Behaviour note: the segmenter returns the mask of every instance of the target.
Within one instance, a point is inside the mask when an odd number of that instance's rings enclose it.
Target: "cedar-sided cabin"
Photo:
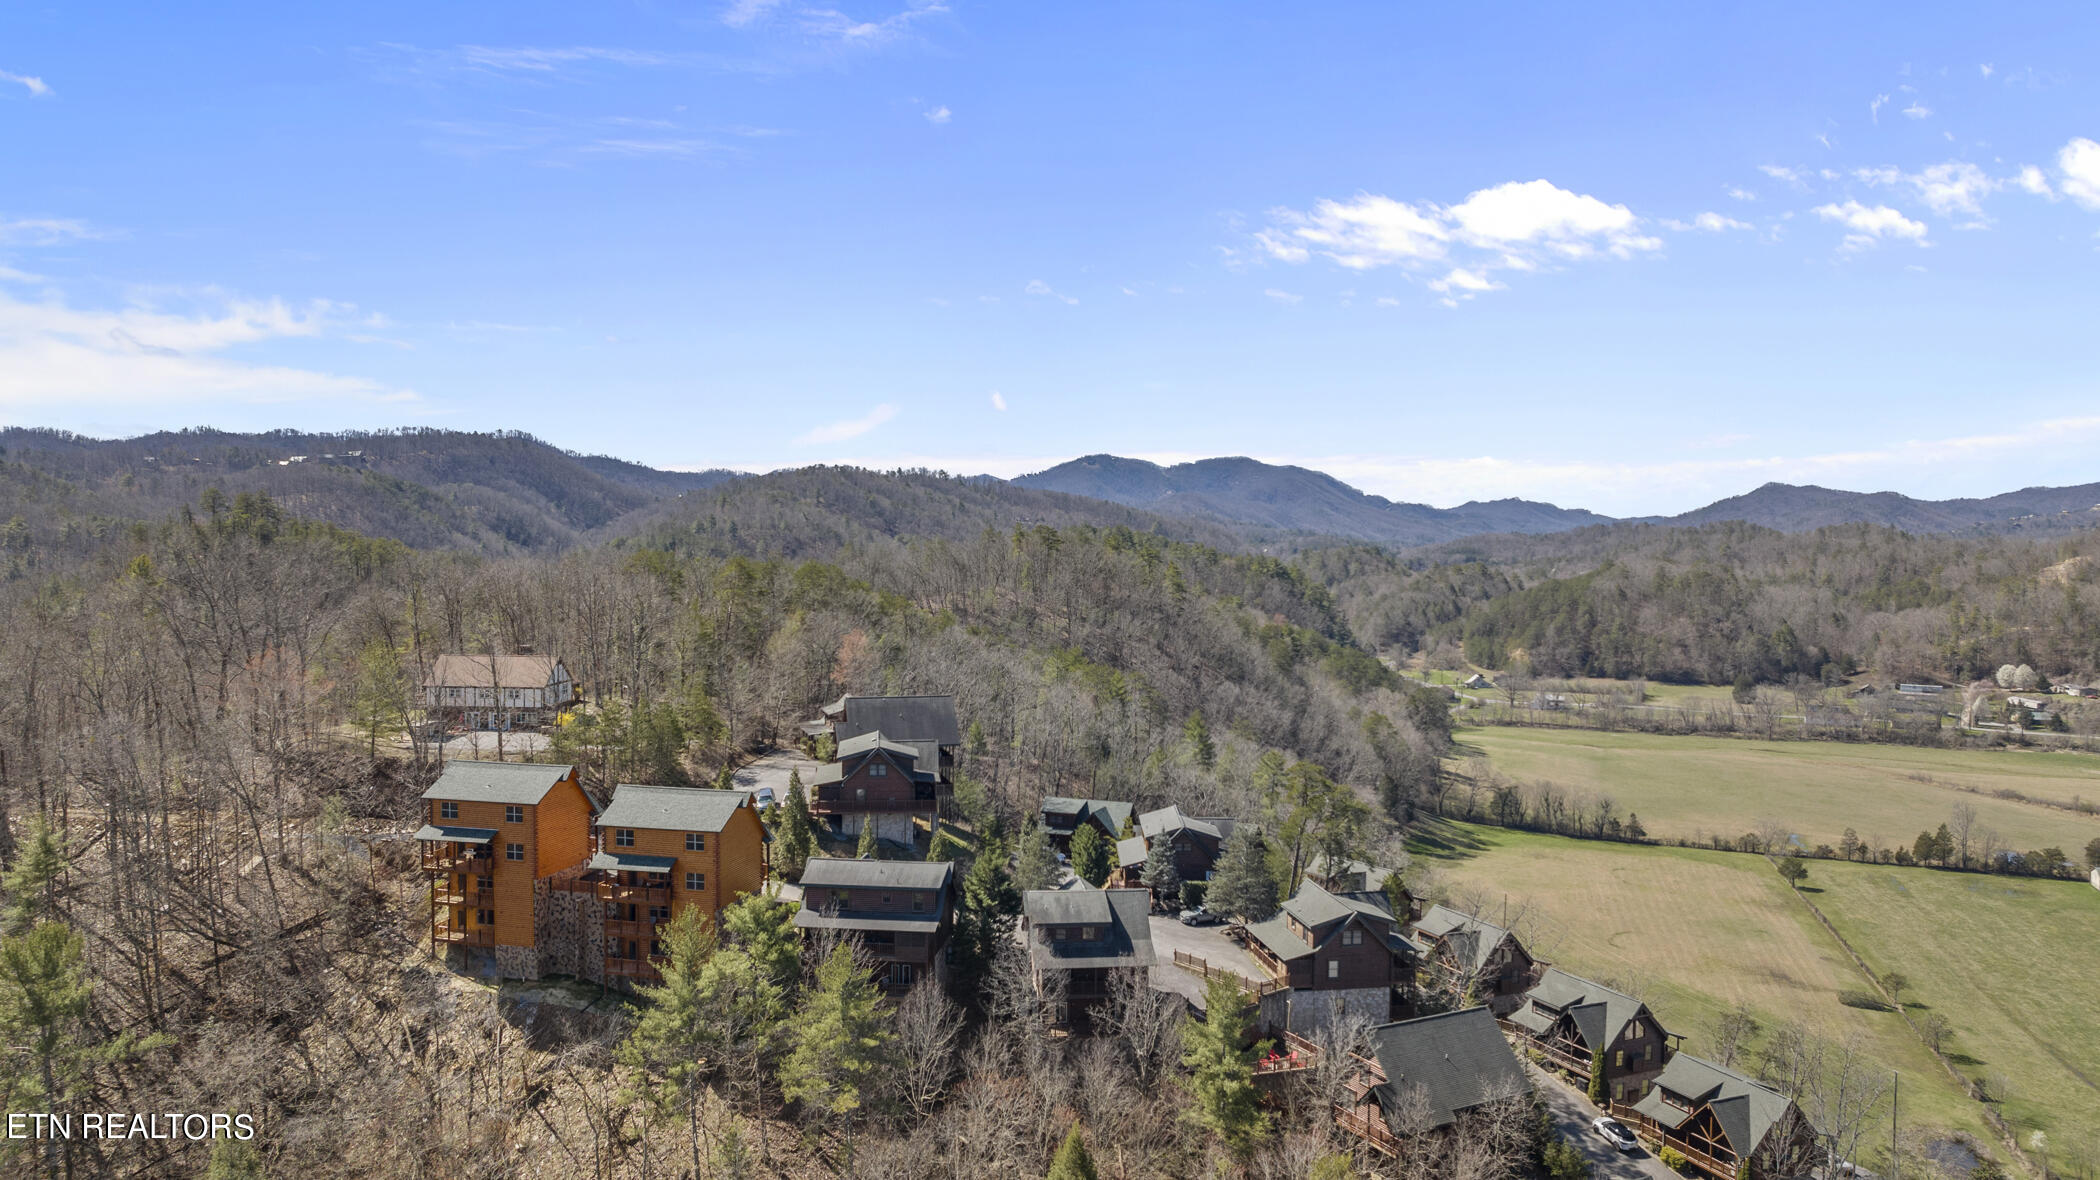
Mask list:
[[[686,909],[696,908],[712,922],[727,905],[762,888],[768,873],[770,839],[750,796],[742,792],[700,788],[621,784],[595,824],[596,848],[585,874],[571,889],[589,889],[603,905],[600,947],[605,983],[658,982],[662,928]]]
[[[864,826],[873,825],[878,838],[909,847],[915,840],[915,817],[924,816],[930,828],[940,810],[940,780],[922,759],[928,755],[926,744],[892,741],[878,730],[840,741],[834,761],[820,766],[814,775],[807,801],[811,814],[840,836],[857,836]]]
[[[1671,1037],[1644,1003],[1624,993],[1556,968],[1548,968],[1508,1020],[1555,1066],[1586,1086],[1593,1073],[1595,1055],[1601,1051],[1610,1101],[1631,1103],[1641,1098],[1649,1085],[1663,1070],[1672,1052]]]
[[[542,944],[545,934],[538,883],[579,865],[589,854],[591,803],[579,785],[574,766],[453,760],[423,796],[426,823],[418,832],[421,866],[431,885],[431,947],[457,969],[509,978],[536,979],[542,974]]]
[[[1029,950],[1032,976],[1037,996],[1052,1006],[1050,1017],[1055,1026],[1081,1032],[1090,1030],[1090,1011],[1108,998],[1116,975],[1133,976],[1141,986],[1155,960],[1149,925],[1150,898],[1145,890],[1076,888],[1067,890],[1031,890],[1023,894],[1022,933]]]
[[[1376,1024],[1413,1014],[1412,987],[1416,963],[1426,949],[1410,941],[1391,912],[1383,892],[1331,893],[1308,878],[1272,918],[1247,926],[1248,949],[1277,984],[1289,989],[1285,1029],[1306,1035],[1350,1014]]]
[[[801,726],[804,734],[812,739],[829,735],[836,749],[853,739],[879,733],[885,741],[913,747],[918,770],[932,775],[944,803],[952,787],[953,767],[962,742],[955,701],[953,695],[864,696],[846,695],[820,708],[820,717]]]
[[[1538,965],[1511,930],[1440,904],[1431,906],[1411,927],[1416,940],[1432,948],[1431,962],[1445,983],[1461,994],[1470,991],[1501,1017],[1522,1005],[1522,996],[1537,977]]]
[[[800,930],[832,930],[856,939],[877,963],[877,982],[890,994],[902,994],[926,977],[945,982],[948,976],[947,948],[952,930],[954,862],[886,861],[816,857],[808,862],[801,880],[802,901],[794,922]]]
[[[1138,815],[1137,828],[1148,852],[1161,841],[1169,843],[1177,872],[1183,881],[1208,881],[1221,852],[1224,841],[1232,835],[1237,821],[1224,817],[1193,817],[1184,815],[1176,805]]]
[[[423,682],[424,709],[447,723],[457,722],[475,730],[506,730],[553,725],[564,711],[574,706],[579,698],[576,684],[561,660],[549,655],[525,654],[503,656],[449,654],[438,656]]]
[[[1134,806],[1128,802],[1051,796],[1044,798],[1040,806],[1041,823],[1054,849],[1063,852],[1069,851],[1070,840],[1081,826],[1093,826],[1113,848],[1123,840],[1125,827],[1131,828],[1135,839]]]
[[[1400,1155],[1404,1141],[1420,1135],[1451,1133],[1476,1112],[1497,1104],[1527,1100],[1532,1084],[1490,1011],[1481,1006],[1381,1025],[1370,1030],[1366,1067],[1347,1084],[1348,1105],[1336,1106],[1336,1123],[1375,1149],[1390,1155]]]
[[[1641,1101],[1627,1106],[1615,1105],[1612,1112],[1652,1143],[1674,1148],[1711,1180],[1735,1180],[1746,1173],[1752,1179],[1805,1175],[1818,1154],[1816,1129],[1788,1095],[1725,1067],[1688,1054],[1674,1054]]]

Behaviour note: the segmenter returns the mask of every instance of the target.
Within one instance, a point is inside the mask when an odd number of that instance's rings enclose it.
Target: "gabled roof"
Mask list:
[[[804,888],[815,887],[849,889],[887,888],[917,890],[936,890],[945,888],[953,878],[954,863],[950,861],[931,862],[813,857],[807,863],[800,881]]]
[[[1395,1118],[1407,1104],[1409,1091],[1419,1088],[1426,1102],[1426,1112],[1433,1129],[1450,1125],[1462,1113],[1493,1101],[1526,1093],[1531,1083],[1488,1008],[1477,1007],[1378,1026],[1370,1030],[1370,1051],[1387,1080],[1377,1088],[1378,1103],[1396,1135],[1410,1132]]]
[[[1437,903],[1412,925],[1416,932],[1429,940],[1444,943],[1464,963],[1476,971],[1485,969],[1494,952],[1511,933],[1504,928]]]
[[[1177,806],[1172,805],[1138,815],[1137,826],[1140,834],[1148,840],[1185,830],[1220,842],[1229,835],[1234,824],[1231,819],[1192,817],[1184,815]]]
[[[1150,893],[1143,889],[1071,890],[1067,891],[1028,890],[1023,896],[1023,914],[1029,928],[1028,939],[1031,961],[1037,969],[1065,970],[1101,967],[1150,967],[1155,961],[1149,930]],[[1103,931],[1103,937],[1092,943],[1050,943],[1036,934],[1037,928],[1046,926],[1093,926]]]
[[[1681,1052],[1672,1057],[1645,1096],[1634,1104],[1636,1110],[1672,1130],[1688,1122],[1701,1105],[1711,1106],[1733,1151],[1744,1157],[1756,1151],[1793,1105],[1785,1094],[1716,1063]],[[1693,1111],[1681,1110],[1662,1099],[1664,1088],[1691,1100]]]
[[[916,746],[888,739],[880,730],[872,730],[838,742],[835,753],[838,758],[860,755],[876,750],[882,750],[907,763],[917,761],[919,751]]]
[[[621,784],[616,787],[612,801],[595,820],[595,826],[702,832],[721,832],[737,810],[750,804],[750,797],[741,791],[694,787],[673,787],[631,784]]]
[[[464,654],[445,654],[437,657],[424,681],[425,686],[489,688],[512,688],[544,688],[551,682],[558,659],[550,655],[518,655],[496,656]]]
[[[1311,955],[1314,951],[1296,933],[1280,913],[1266,920],[1250,924],[1245,927],[1248,938],[1258,942],[1278,960],[1285,962]]]
[[[1278,961],[1289,961],[1309,954],[1332,939],[1349,919],[1357,918],[1383,938],[1389,950],[1412,953],[1422,950],[1404,937],[1387,908],[1382,893],[1330,893],[1308,878],[1274,917],[1247,926],[1248,937],[1260,942]],[[1316,935],[1317,943],[1308,943],[1285,919],[1289,917]]]
[[[1391,874],[1389,870],[1383,869],[1363,861],[1346,858],[1336,858],[1330,867],[1327,857],[1323,854],[1314,856],[1308,864],[1307,875],[1317,879],[1333,880],[1338,878],[1355,882],[1350,888],[1367,891],[1381,888]]]
[[[448,763],[439,778],[420,797],[445,801],[482,802],[516,805],[538,805],[558,782],[571,776],[574,767],[567,765],[456,760]]]
[[[1092,820],[1113,834],[1120,835],[1124,824],[1132,819],[1133,806],[1130,802],[1046,796],[1041,805],[1041,812],[1046,816],[1053,814],[1073,816],[1075,824]]]
[[[1607,1047],[1616,1042],[1626,1025],[1643,1011],[1644,1005],[1632,996],[1556,968],[1548,968],[1536,985],[1526,993],[1526,998],[1566,1012],[1575,1023],[1585,1042],[1593,1052]],[[1542,1017],[1549,1028],[1551,1017]]]
[[[861,697],[848,695],[839,700],[840,712],[834,732],[840,741],[878,730],[904,741],[927,740],[943,746],[960,746],[961,736],[953,695]]]
[[[1118,867],[1123,868],[1144,865],[1148,855],[1148,849],[1144,837],[1134,836],[1116,841],[1116,851]]]
[[[1323,925],[1353,916],[1363,916],[1381,928],[1393,926],[1394,920],[1382,894],[1330,892],[1309,878],[1302,881],[1297,891],[1282,906],[1283,911],[1307,927],[1316,929]]]

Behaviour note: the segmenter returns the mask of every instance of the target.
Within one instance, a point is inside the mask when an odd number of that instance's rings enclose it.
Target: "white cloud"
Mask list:
[[[1008,408],[1008,404],[1001,392],[995,390],[990,393],[990,402],[994,409],[1000,412],[1005,412]]]
[[[67,241],[104,239],[115,236],[112,232],[98,229],[76,219],[46,218],[0,218],[0,245],[36,246],[51,245]]]
[[[2009,183],[2032,195],[2054,198],[2055,194],[2042,170],[2038,166],[2026,165]]]
[[[1890,96],[1886,94],[1879,94],[1870,101],[1870,116],[1873,122],[1878,123],[1879,110],[1890,101]]]
[[[43,280],[43,276],[23,271],[10,266],[0,265],[0,281],[28,282],[39,282]]]
[[[1076,305],[1080,301],[1075,297],[1071,297],[1055,291],[1049,284],[1039,279],[1031,279],[1024,288],[1024,294],[1054,298],[1068,305]]]
[[[2070,141],[2058,154],[2057,163],[2060,174],[2060,186],[2063,193],[2087,208],[2100,209],[2100,143],[2081,137]]]
[[[1757,194],[1750,190],[1738,186],[1727,188],[1727,196],[1739,201],[1750,202],[1757,200]]]
[[[1464,297],[1483,292],[1504,289],[1504,285],[1491,280],[1485,274],[1463,268],[1455,268],[1442,278],[1427,283],[1430,289],[1447,294],[1464,293]]]
[[[1908,218],[1889,206],[1865,206],[1854,200],[1849,200],[1841,204],[1826,204],[1813,210],[1820,218],[1841,224],[1849,231],[1843,242],[1843,248],[1850,250],[1863,249],[1885,239],[1909,240],[1923,245],[1927,230],[1926,224]]]
[[[849,45],[870,46],[885,44],[907,32],[911,25],[926,17],[949,12],[939,0],[914,0],[907,7],[887,17],[872,21],[855,19],[836,9],[803,9],[798,14],[800,25],[806,33]]]
[[[590,63],[601,63],[634,67],[670,65],[680,60],[675,56],[656,52],[592,46],[558,47],[505,47],[474,45],[462,45],[455,52],[462,68],[493,73],[516,73],[534,75],[555,75],[566,66]]]
[[[720,18],[723,24],[736,28],[746,27],[762,19],[781,4],[783,0],[735,0],[723,11]]]
[[[1931,109],[1923,104],[1921,100],[1914,100],[1911,105],[1903,109],[1902,113],[1907,117],[1916,120],[1921,120],[1929,117],[1932,113]]]
[[[416,400],[416,394],[363,378],[246,361],[221,355],[246,345],[335,334],[348,327],[384,323],[375,317],[359,317],[347,306],[318,301],[298,310],[276,300],[243,300],[208,291],[189,297],[189,310],[174,311],[141,302],[116,310],[83,310],[54,299],[32,304],[0,295],[0,405],[13,409],[94,405],[162,405],[338,399],[396,403]]]
[[[884,403],[873,408],[870,412],[857,418],[843,420],[818,427],[797,437],[792,441],[804,445],[818,445],[835,443],[855,438],[868,433],[894,418],[898,412],[892,404]]]
[[[665,158],[687,158],[722,149],[707,140],[676,137],[650,138],[627,137],[598,139],[579,149],[593,154]]]
[[[1296,304],[1302,302],[1304,296],[1276,288],[1266,288],[1263,294],[1273,300],[1288,304]]]
[[[1707,232],[1723,232],[1733,230],[1749,230],[1754,228],[1751,224],[1714,212],[1702,212],[1689,222],[1666,218],[1662,223],[1665,227],[1677,232],[1683,232],[1695,230]]]
[[[1767,164],[1759,166],[1759,171],[1770,177],[1805,191],[1808,186],[1802,174],[1793,168],[1776,165]]]
[[[1854,173],[1859,180],[1876,187],[1907,187],[1934,212],[1943,216],[1965,214],[1974,216],[1982,214],[1981,199],[1999,189],[2005,183],[1988,176],[1979,166],[1963,161],[1950,161],[1929,166],[1917,173],[1905,173],[1894,167],[1862,168]]]
[[[1985,79],[1989,79],[1994,74],[1994,66],[1990,63],[1983,63],[1979,65],[1980,75]]]
[[[924,112],[924,117],[930,122],[937,125],[946,124],[951,121],[952,113],[948,107],[943,105]]]
[[[1261,252],[1270,259],[1298,265],[1318,254],[1351,271],[1391,266],[1417,271],[1448,262],[1453,268],[1430,288],[1441,291],[1500,289],[1486,277],[1492,269],[1534,271],[1547,264],[1609,255],[1622,258],[1661,248],[1660,240],[1641,232],[1640,219],[1626,207],[1566,190],[1542,179],[1481,188],[1454,206],[1405,202],[1364,192],[1346,201],[1323,199],[1304,212],[1282,207],[1269,212],[1270,225],[1252,235]],[[1453,274],[1476,276],[1484,286],[1466,288],[1454,283]]]
[[[0,70],[0,83],[18,84],[26,88],[33,97],[49,97],[52,93],[51,88],[39,77],[17,74]]]

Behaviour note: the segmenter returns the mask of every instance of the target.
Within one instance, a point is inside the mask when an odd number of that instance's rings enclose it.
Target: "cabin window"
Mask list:
[[[920,895],[914,895],[912,901],[912,910],[916,913],[923,912],[924,908],[924,898]]]
[[[1362,930],[1352,927],[1342,931],[1341,943],[1345,946],[1353,946],[1360,945],[1362,941]]]
[[[505,823],[522,823],[524,818],[522,806],[518,805],[505,805]]]
[[[484,891],[489,890],[493,888],[493,879],[492,875],[483,874],[476,877],[477,888]]]
[[[483,926],[493,926],[496,920],[493,909],[478,909],[476,915],[477,924]]]
[[[457,802],[446,801],[440,803],[440,817],[444,819],[459,819],[459,810]]]
[[[886,908],[892,904],[892,899],[891,895],[882,895],[881,905]]]
[[[1630,1023],[1628,1030],[1629,1037],[1637,1039],[1644,1035],[1643,1027],[1640,1021],[1636,1020]]]
[[[888,772],[888,766],[881,762],[876,762],[871,765],[869,772],[871,777],[886,777]]]
[[[635,832],[630,829],[616,829],[614,835],[615,845],[619,847],[633,847],[635,843]]]
[[[1079,928],[1078,937],[1080,941],[1094,941],[1096,937],[1096,928],[1091,926],[1083,926]]]
[[[1339,979],[1340,960],[1329,960],[1327,963],[1327,978],[1331,980]]]
[[[890,982],[893,987],[900,988],[908,988],[913,984],[914,968],[912,964],[899,962],[891,964],[890,975]]]
[[[523,845],[519,843],[507,843],[505,853],[506,859],[514,861],[523,861],[525,858]]]
[[[1626,1064],[1624,1050],[1615,1051],[1614,1058],[1614,1066],[1617,1068],[1623,1068]]]
[[[705,891],[705,873],[689,872],[685,874],[685,887],[688,891],[697,892]]]
[[[688,832],[685,838],[685,846],[687,851],[705,851],[705,838],[704,833]]]
[[[659,922],[668,921],[670,917],[670,909],[665,906],[650,906],[648,912],[650,922]]]

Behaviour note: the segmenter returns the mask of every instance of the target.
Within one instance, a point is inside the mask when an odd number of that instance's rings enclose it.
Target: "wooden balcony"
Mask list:
[[[1720,1156],[1682,1140],[1629,1104],[1613,1102],[1608,1104],[1609,1113],[1634,1131],[1651,1150],[1666,1146],[1680,1153],[1713,1180],[1735,1180],[1738,1166],[1731,1155]]]
[[[880,813],[932,813],[938,810],[939,800],[933,795],[908,799],[863,799],[841,798],[836,792],[828,794],[821,791],[808,799],[809,810],[816,815]]]
[[[1375,1116],[1367,1117],[1351,1110],[1335,1108],[1335,1121],[1338,1126],[1361,1139],[1373,1148],[1391,1156],[1399,1156],[1402,1141],[1391,1133],[1381,1117]]]
[[[631,959],[625,958],[605,958],[604,963],[605,973],[609,979],[614,978],[636,979],[653,982],[661,978],[655,962],[646,958]]]
[[[624,903],[670,905],[671,891],[667,878],[662,884],[628,884],[610,880],[601,880],[595,883],[597,896],[601,901]]]
[[[432,898],[436,905],[448,907],[493,908],[494,890],[475,887],[463,888],[439,882],[433,884]]]
[[[631,920],[627,919],[609,918],[604,921],[604,932],[609,937],[631,938],[640,939],[657,937],[662,927],[669,924],[669,919],[651,919],[645,917]]]
[[[455,927],[440,923],[433,927],[433,941],[439,944],[472,947],[490,947],[494,945],[494,928],[489,926],[467,927]]]
[[[494,859],[488,847],[479,845],[458,846],[442,843],[424,843],[421,848],[421,869],[426,872],[460,872],[475,873],[487,871],[493,864]]]

